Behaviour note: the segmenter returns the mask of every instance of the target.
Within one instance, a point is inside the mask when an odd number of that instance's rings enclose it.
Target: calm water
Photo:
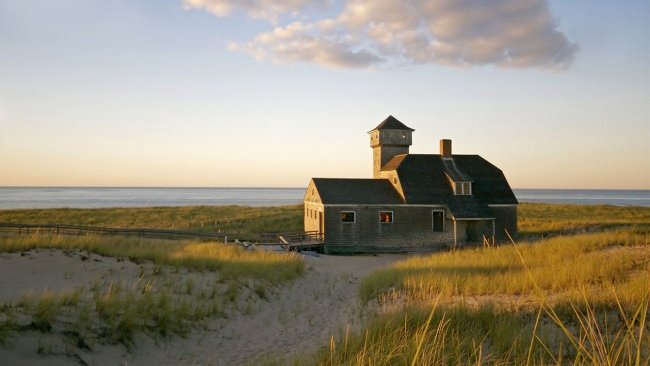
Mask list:
[[[604,204],[624,206],[650,206],[650,190],[589,190],[567,189],[514,189],[515,194],[520,202],[564,203],[569,204]]]
[[[302,202],[305,188],[98,188],[94,187],[60,188],[34,188],[0,187],[0,208],[48,208],[63,207],[86,208],[117,207],[185,206],[206,205],[278,206],[283,205],[298,204]]]
[[[63,207],[86,208],[113,207],[183,206],[196,205],[226,205],[271,206],[298,204],[302,202],[305,189],[301,188],[93,188],[42,188],[0,187],[0,209],[21,208],[48,208]],[[522,202],[629,205],[634,206],[650,206],[650,190],[569,190],[547,189],[514,189],[516,196]]]

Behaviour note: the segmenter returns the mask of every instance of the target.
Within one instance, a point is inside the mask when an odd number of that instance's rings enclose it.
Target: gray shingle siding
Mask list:
[[[517,221],[517,208],[516,204],[511,206],[489,207],[491,213],[495,218],[495,230],[496,240],[499,242],[504,242],[508,241],[506,229],[514,239],[518,236]]]
[[[355,252],[433,250],[447,248],[453,241],[451,220],[445,219],[445,232],[433,232],[432,210],[439,210],[446,211],[445,206],[433,207],[398,206],[390,205],[337,205],[335,206],[325,206],[325,243],[327,252]],[[355,211],[356,223],[341,223],[341,211]],[[380,223],[379,218],[379,211],[393,211],[393,223]]]

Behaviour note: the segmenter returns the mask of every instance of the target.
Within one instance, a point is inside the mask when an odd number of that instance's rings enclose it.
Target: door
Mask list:
[[[318,213],[319,227],[319,232],[322,239],[324,236],[324,221],[323,212],[319,211]]]

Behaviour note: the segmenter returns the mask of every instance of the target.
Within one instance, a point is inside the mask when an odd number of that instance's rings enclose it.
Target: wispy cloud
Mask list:
[[[183,5],[187,8],[203,9],[212,13],[220,17],[225,17],[231,15],[234,11],[239,10],[244,12],[253,19],[265,19],[275,22],[280,15],[287,13],[294,13],[299,11],[308,4],[319,2],[312,0],[183,0]]]
[[[259,59],[269,59],[282,63],[307,62],[329,67],[364,68],[390,63],[440,64],[460,67],[490,65],[518,68],[533,67],[555,69],[566,68],[571,64],[578,46],[569,41],[550,12],[546,0],[355,0],[346,0],[336,16],[304,23],[296,22],[286,25],[277,25],[270,31],[260,34],[248,42],[230,44],[229,49],[245,52]],[[263,18],[275,22],[279,15],[297,12],[309,5],[310,0],[250,0],[242,1],[212,0],[184,0],[187,6],[203,8],[224,17],[238,7],[253,18]]]
[[[300,22],[295,22],[283,27],[277,27],[271,31],[258,35],[253,41],[246,43],[229,43],[229,50],[242,51],[258,59],[271,59],[279,63],[309,62],[334,68],[365,68],[381,63],[385,60],[375,53],[359,47],[342,35],[327,29],[326,23],[314,24],[304,24]]]

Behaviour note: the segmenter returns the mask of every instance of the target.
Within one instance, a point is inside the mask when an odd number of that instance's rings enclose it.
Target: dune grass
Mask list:
[[[572,233],[595,227],[610,229],[622,226],[640,225],[650,229],[650,207],[619,206],[605,205],[566,205],[535,203],[523,203],[518,205],[518,229],[521,237],[551,233]]]
[[[640,288],[650,284],[650,235],[646,232],[615,231],[556,237],[533,244],[523,244],[518,248],[523,258],[523,263],[515,247],[510,245],[487,249],[475,249],[444,253],[411,259],[374,273],[364,280],[361,287],[362,300],[367,301],[372,298],[392,292],[392,296],[404,296],[410,300],[427,301],[442,295],[442,302],[451,301],[454,297],[487,295],[496,296],[512,296],[535,295],[536,285],[550,296],[557,298],[561,296],[574,296],[584,288],[596,290],[615,286],[621,299],[638,298]],[[612,301],[606,294],[602,294],[604,302]]]
[[[369,322],[362,333],[341,335],[336,341],[332,338],[329,347],[324,347],[310,363],[320,365],[583,365],[647,365],[650,359],[647,318],[650,302],[650,295],[647,291],[640,300],[638,306],[631,312],[621,311],[602,314],[592,310],[582,311],[577,310],[569,315],[556,317],[552,308],[542,306],[536,311],[512,313],[500,312],[489,306],[472,309],[462,307],[414,306],[380,316]],[[303,359],[296,364],[303,364],[310,361]]]
[[[243,295],[268,298],[269,288],[301,276],[305,269],[303,259],[291,253],[278,253],[260,250],[246,250],[240,247],[220,243],[100,236],[77,236],[35,234],[0,236],[0,253],[43,249],[80,250],[110,257],[127,258],[136,263],[152,263],[151,280],[145,281],[141,279],[132,284],[106,283],[74,292],[30,294],[15,304],[4,304],[0,312],[0,342],[5,341],[13,332],[28,328],[49,333],[54,325],[67,324],[65,334],[74,333],[82,341],[89,338],[124,344],[130,347],[134,334],[141,332],[160,335],[183,334],[203,320],[218,315],[224,316],[227,307],[236,312]],[[163,208],[10,210],[0,210],[0,222],[39,224],[64,224],[115,227],[140,227],[238,233],[301,231],[302,208],[298,206],[263,208],[225,206],[221,207],[185,207]],[[185,271],[212,271],[215,284],[197,284],[192,276],[180,284],[171,281],[162,286],[159,272],[165,272],[165,268],[174,268],[174,272]],[[177,278],[177,274],[170,274],[169,278]]]
[[[558,237],[539,242],[437,254],[409,259],[373,273],[362,281],[360,292],[363,302],[371,300],[379,304],[379,315],[369,322],[361,333],[340,335],[318,354],[312,363],[320,365],[456,365],[478,364],[499,365],[536,365],[559,364],[586,365],[644,365],[650,362],[650,327],[647,317],[650,306],[650,238],[648,232],[627,230]]]
[[[53,209],[24,209],[0,210],[0,222],[28,224],[61,224],[125,228],[151,228],[198,231],[203,232],[222,232],[236,234],[243,234],[273,232],[297,232],[303,230],[302,217],[302,204],[293,206],[267,207],[221,206],[156,207],[133,208],[73,209],[69,208]]]
[[[200,298],[184,296],[172,282],[166,284],[154,285],[152,281],[138,281],[132,284],[118,283],[97,283],[90,289],[80,288],[58,292],[46,291],[40,294],[27,294],[13,304],[5,304],[0,316],[0,329],[5,329],[5,339],[0,336],[0,342],[4,341],[14,331],[33,330],[45,333],[60,332],[69,337],[72,333],[78,341],[77,347],[90,349],[89,343],[93,339],[111,343],[122,343],[130,349],[133,345],[134,334],[145,331],[148,335],[164,337],[174,334],[184,335],[201,321],[218,316],[223,316],[227,303],[223,297]]]
[[[126,257],[134,261],[151,261],[159,265],[168,265],[199,270],[219,271],[220,276],[224,278],[251,278],[267,280],[274,283],[290,280],[302,275],[304,271],[304,263],[301,258],[290,253],[279,253],[260,250],[245,250],[238,246],[226,245],[219,243],[146,239],[94,236],[74,236],[25,235],[0,237],[0,252],[11,252],[35,249],[80,249],[106,256],[115,257]]]
[[[13,331],[34,330],[49,333],[56,327],[64,327],[63,334],[67,337],[73,333],[81,343],[93,338],[112,343],[121,343],[130,348],[135,334],[141,332],[164,337],[173,334],[182,335],[205,320],[217,316],[226,316],[225,310],[237,311],[243,295],[267,299],[269,288],[302,275],[305,269],[303,259],[292,253],[277,253],[259,250],[245,250],[240,247],[215,243],[110,237],[24,235],[0,237],[0,252],[9,252],[50,249],[88,252],[110,257],[127,258],[141,265],[140,277],[132,283],[110,282],[97,282],[90,288],[77,288],[69,291],[28,294],[17,301],[0,305],[0,342],[4,342]],[[209,271],[206,277],[200,273]]]

